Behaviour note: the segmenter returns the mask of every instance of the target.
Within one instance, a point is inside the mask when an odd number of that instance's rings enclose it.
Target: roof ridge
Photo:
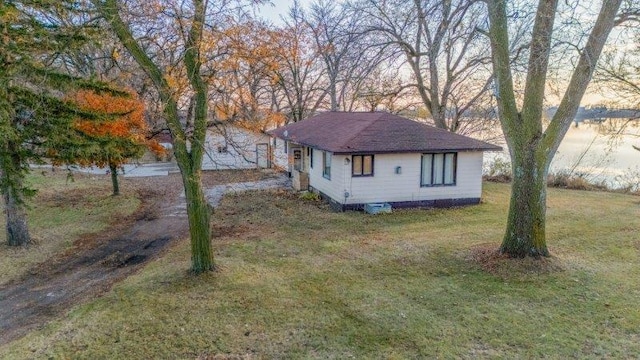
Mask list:
[[[319,113],[318,116],[319,114],[336,113],[346,113],[353,114],[364,113],[377,114],[375,113],[382,114],[392,114],[388,112],[381,110],[370,111],[368,110],[357,110],[351,111],[337,110],[335,111],[324,111]]]
[[[359,136],[361,132],[367,129],[380,120],[384,114],[388,114],[384,112],[364,112],[364,111],[360,113],[369,113],[379,115],[371,121],[364,127],[357,132],[356,134],[351,137],[350,137],[340,144],[340,148],[341,148],[345,149],[350,147],[345,147],[345,144],[351,143],[353,139],[354,139]]]
[[[475,151],[500,150],[501,148],[485,141],[450,132],[445,129],[440,129],[424,122],[411,119],[387,112],[325,112],[305,120],[276,129],[268,132],[277,137],[338,154],[344,154],[362,152],[372,153],[415,152],[427,152],[436,150]],[[289,131],[288,135],[284,136],[285,130]]]

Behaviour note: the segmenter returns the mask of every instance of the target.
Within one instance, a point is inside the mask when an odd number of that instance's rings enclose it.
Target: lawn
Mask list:
[[[189,276],[189,245],[187,239],[97,300],[75,307],[63,318],[0,349],[0,358],[434,358],[636,358],[640,352],[640,197],[608,193],[550,189],[548,197],[548,241],[553,258],[540,262],[493,259],[481,261],[483,249],[498,247],[505,223],[508,195],[507,185],[487,183],[481,205],[456,209],[398,211],[388,215],[372,216],[354,212],[332,213],[322,204],[302,201],[287,192],[251,193],[226,197],[214,216],[214,245],[219,272],[197,277]]]
[[[59,170],[55,172],[45,171],[35,171],[28,176],[26,182],[33,188],[38,190],[36,196],[27,200],[29,228],[34,243],[27,247],[10,247],[6,245],[5,219],[4,214],[0,219],[0,285],[27,273],[32,266],[47,260],[71,248],[74,242],[84,235],[104,230],[114,221],[132,214],[141,205],[134,191],[125,185],[122,195],[117,197],[111,196],[111,182],[108,176],[91,176],[83,174],[76,174],[70,179],[65,171]],[[0,210],[4,211],[3,203],[0,199]]]

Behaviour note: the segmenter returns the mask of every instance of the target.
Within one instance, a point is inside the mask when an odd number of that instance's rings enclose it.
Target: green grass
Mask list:
[[[213,242],[220,271],[195,278],[188,274],[189,250],[187,239],[101,298],[73,309],[68,316],[0,349],[1,358],[184,358],[237,356],[271,358],[544,358],[636,358],[640,352],[640,270],[639,261],[640,198],[618,194],[550,189],[548,197],[548,242],[554,258],[534,266],[531,261],[502,260],[491,272],[469,258],[473,248],[487,245],[498,248],[505,222],[509,186],[487,183],[482,205],[457,209],[397,211],[388,215],[371,216],[360,213],[330,213],[326,207],[285,194],[255,193],[226,197],[215,215]]]
[[[47,260],[71,247],[73,243],[83,235],[100,231],[106,229],[113,220],[132,214],[140,204],[133,191],[125,189],[122,196],[116,197],[111,196],[111,186],[109,178],[105,176],[91,176],[76,174],[73,179],[69,179],[64,171],[53,172],[43,171],[33,173],[27,177],[27,183],[38,191],[36,196],[28,200],[28,222],[34,243],[27,247],[10,247],[6,245],[5,218],[0,217],[0,285],[25,274],[32,266]],[[0,200],[0,210],[4,209]]]

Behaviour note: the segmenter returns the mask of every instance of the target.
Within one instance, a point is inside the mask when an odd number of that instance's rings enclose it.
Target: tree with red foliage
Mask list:
[[[113,195],[119,195],[119,187],[117,174],[118,168],[128,161],[142,156],[146,148],[159,155],[164,153],[165,149],[155,141],[146,139],[148,129],[144,117],[144,104],[131,92],[129,97],[115,96],[105,93],[97,93],[90,91],[79,91],[69,98],[82,110],[106,114],[113,117],[102,121],[82,119],[76,119],[73,125],[76,134],[75,141],[71,141],[70,146],[53,154],[54,163],[72,163],[84,166],[109,166],[113,187]]]

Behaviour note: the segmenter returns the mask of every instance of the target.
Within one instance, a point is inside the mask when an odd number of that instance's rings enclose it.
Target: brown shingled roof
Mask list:
[[[268,132],[273,136],[307,146],[339,154],[366,153],[400,153],[446,151],[452,150],[461,151],[496,151],[502,149],[498,146],[457,134],[385,112],[325,112],[302,121],[284,126]]]

